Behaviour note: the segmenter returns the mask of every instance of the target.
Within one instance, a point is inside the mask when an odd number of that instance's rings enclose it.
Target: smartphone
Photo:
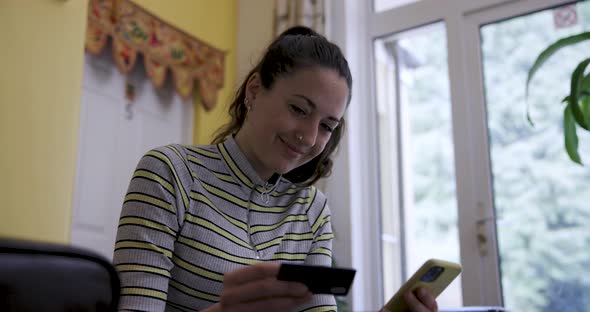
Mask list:
[[[458,276],[462,269],[460,264],[434,259],[430,259],[423,264],[412,276],[393,296],[387,303],[385,306],[390,312],[399,312],[406,311],[408,308],[403,298],[403,294],[409,291],[413,291],[420,287],[428,288],[435,297],[435,298],[442,293],[447,286]]]
[[[277,279],[284,281],[300,282],[307,286],[310,292],[314,294],[330,294],[339,296],[343,296],[347,294],[353,282],[356,270],[347,268],[336,268],[324,266],[300,265],[283,263],[280,267]]]

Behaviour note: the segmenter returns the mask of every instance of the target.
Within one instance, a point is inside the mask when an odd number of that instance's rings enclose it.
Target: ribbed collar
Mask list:
[[[233,175],[241,182],[242,186],[250,190],[256,185],[256,189],[261,192],[268,192],[269,185],[259,176],[238,145],[233,136],[228,136],[224,142],[217,145],[222,157],[228,166]],[[275,183],[276,186],[280,182],[281,178],[279,177]]]

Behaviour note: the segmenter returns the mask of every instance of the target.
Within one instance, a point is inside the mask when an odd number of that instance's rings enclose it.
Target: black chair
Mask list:
[[[116,271],[110,262],[95,253],[69,246],[45,243],[0,239],[0,311],[7,312],[51,312],[56,311],[63,312],[116,311],[119,301],[120,281]]]

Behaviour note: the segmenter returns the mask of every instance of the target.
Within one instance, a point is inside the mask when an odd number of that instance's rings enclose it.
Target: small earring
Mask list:
[[[250,111],[250,107],[248,98],[245,98],[244,100],[244,104],[248,111],[249,109]]]

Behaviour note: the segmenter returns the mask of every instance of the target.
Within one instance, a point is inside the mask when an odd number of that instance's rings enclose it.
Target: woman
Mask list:
[[[344,132],[344,114],[351,97],[352,78],[346,61],[339,48],[308,28],[296,27],[286,31],[271,44],[260,61],[247,76],[230,107],[231,122],[220,130],[212,146],[190,146],[172,145],[152,150],[141,159],[131,181],[123,206],[115,249],[114,261],[122,280],[121,310],[178,311],[194,310],[217,311],[336,311],[334,296],[312,295],[304,285],[275,279],[281,262],[331,266],[332,237],[330,213],[325,196],[312,185],[320,178],[328,175],[332,166],[331,156]],[[408,295],[406,299],[415,311],[437,311],[436,302],[428,291]]]

